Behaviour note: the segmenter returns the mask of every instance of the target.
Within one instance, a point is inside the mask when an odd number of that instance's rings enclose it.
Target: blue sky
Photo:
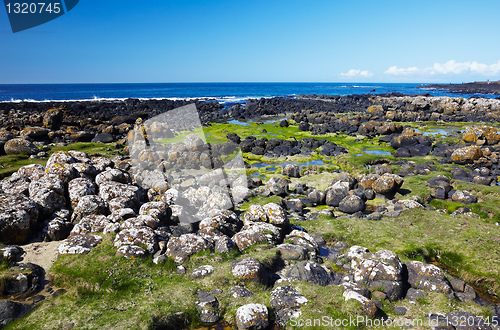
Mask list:
[[[0,6],[0,83],[174,82],[457,82],[500,79],[500,0],[369,1],[305,0],[197,1],[184,0],[146,1],[82,0],[73,10],[57,19],[29,30],[13,34],[4,8]]]

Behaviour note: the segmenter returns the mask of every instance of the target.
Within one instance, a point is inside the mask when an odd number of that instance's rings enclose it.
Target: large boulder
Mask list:
[[[375,253],[369,253],[367,249],[359,246],[354,246],[349,249],[347,256],[351,261],[351,270],[353,274],[354,281],[360,284],[364,284],[369,288],[373,290],[379,290],[385,293],[388,299],[393,301],[402,298],[404,293],[404,289],[403,266],[398,256],[391,251],[386,250],[382,250]]]
[[[478,146],[472,145],[474,146],[469,146],[457,149],[452,153],[451,158],[452,161],[458,164],[468,164],[472,163],[482,157],[483,155],[481,148]]]
[[[347,182],[338,182],[326,189],[326,197],[325,199],[326,205],[337,207],[338,207],[340,203],[343,199],[349,195],[349,183]]]
[[[0,196],[0,241],[5,243],[14,244],[25,243],[30,238],[32,231],[38,220],[39,212],[36,203],[31,200],[27,197],[21,194],[8,194],[2,193]]]
[[[236,314],[236,322],[238,330],[263,330],[268,328],[269,324],[269,315],[268,310],[266,306],[261,304],[248,304],[238,308]]]
[[[71,236],[67,239],[63,241],[59,246],[58,251],[60,255],[69,254],[88,254],[91,250],[102,242],[102,237],[95,235],[87,235],[77,235]]]
[[[171,237],[169,241],[168,240],[166,255],[172,258],[175,262],[179,263],[183,263],[187,261],[192,254],[213,248],[209,241],[200,236],[193,234],[184,234],[177,237]]]
[[[40,206],[41,213],[46,216],[50,215],[55,210],[63,208],[66,204],[65,191],[64,182],[56,176],[52,175],[45,175],[38,180],[30,183],[29,190],[30,198]]]
[[[264,267],[259,260],[253,257],[246,257],[248,258],[241,259],[231,262],[230,266],[231,272],[234,277],[238,279],[257,282],[262,284],[267,285],[268,281],[267,273]]]
[[[393,195],[400,189],[404,182],[403,178],[395,174],[385,173],[372,183],[372,189],[377,193],[385,196],[389,196]]]
[[[315,262],[309,261],[305,261],[297,264],[291,267],[288,271],[286,276],[294,279],[320,285],[325,286],[331,283],[333,279],[331,274],[321,266]]]
[[[79,221],[84,217],[88,215],[107,214],[108,212],[108,208],[106,204],[103,199],[99,196],[95,195],[84,195],[79,198],[77,203],[74,208],[73,213],[71,219],[73,223],[77,223]]]
[[[95,195],[97,192],[97,187],[94,182],[89,179],[85,178],[75,178],[68,183],[68,191],[69,197],[72,207],[76,207],[81,197],[88,195]]]
[[[417,261],[410,261],[405,264],[408,271],[408,282],[412,288],[419,289],[423,289],[438,292],[451,293],[452,289],[448,281],[440,268],[434,265],[421,262]]]
[[[358,212],[362,212],[365,210],[366,206],[365,201],[361,198],[360,197],[355,195],[351,195],[344,198],[339,204],[339,209],[340,211],[345,213],[352,214]]]
[[[270,294],[271,296],[270,303],[276,316],[276,321],[280,326],[285,327],[288,322],[292,316],[300,315],[300,307],[308,303],[308,299],[304,295],[300,294],[297,290],[287,284],[286,286],[279,286],[274,289]]]
[[[4,150],[7,155],[11,155],[25,153],[23,154],[32,155],[36,154],[41,151],[38,147],[31,142],[23,138],[16,138],[10,140],[6,142],[4,146]]]
[[[461,203],[465,204],[469,204],[476,203],[477,201],[477,197],[476,197],[471,193],[467,191],[463,190],[456,190],[451,197],[452,201]]]
[[[125,199],[134,205],[138,207],[140,202],[146,200],[146,194],[145,190],[139,187],[133,185],[125,184],[114,181],[105,181],[100,184],[99,189],[99,195],[104,201],[108,202],[115,198],[121,197]]]
[[[500,142],[500,135],[495,127],[487,126],[475,127],[467,126],[461,138],[466,142],[480,144],[485,144],[492,145],[496,144]]]
[[[266,183],[265,188],[266,191],[273,195],[284,196],[288,193],[288,181],[282,178],[279,178],[273,177]]]
[[[124,245],[128,245],[145,246],[146,250],[151,254],[155,254],[154,253],[159,250],[157,237],[153,229],[144,225],[139,227],[125,229],[119,232],[115,238],[114,247],[120,247]]]

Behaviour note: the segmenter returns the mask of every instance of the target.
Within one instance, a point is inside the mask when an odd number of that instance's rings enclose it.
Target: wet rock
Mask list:
[[[325,286],[331,283],[332,279],[332,275],[317,263],[310,261],[304,261],[306,262],[301,262],[291,267],[288,271],[286,276],[294,279],[320,285]]]
[[[187,261],[191,255],[198,252],[207,250],[212,248],[211,244],[205,239],[201,237],[194,234],[184,234],[178,237],[171,237],[167,245],[166,255],[174,259],[175,262],[179,263],[183,263]]]
[[[451,292],[451,288],[448,281],[445,277],[443,273],[440,268],[434,265],[421,262],[417,261],[410,261],[405,264],[408,271],[408,282],[412,288],[428,290],[438,292],[449,293]]]
[[[40,149],[35,145],[31,142],[23,138],[16,138],[7,141],[4,146],[4,150],[7,155],[14,155],[23,153],[29,155],[35,155],[40,152]]]
[[[266,306],[261,304],[248,304],[238,308],[236,314],[236,322],[238,330],[262,330],[266,329],[269,325],[269,315],[268,310]]]
[[[2,193],[0,196],[0,241],[10,244],[24,243],[29,239],[38,220],[39,213],[38,208],[35,202],[23,195],[19,194],[8,194]]]
[[[472,163],[482,157],[483,155],[481,148],[477,146],[467,146],[469,147],[465,147],[457,149],[452,153],[451,158],[452,161],[458,164],[468,164]]]
[[[102,237],[95,235],[74,235],[63,241],[59,246],[58,251],[60,255],[67,254],[86,254],[90,252],[92,248],[96,247],[98,245],[102,242]]]
[[[234,277],[238,279],[257,282],[267,286],[268,280],[267,272],[264,267],[259,260],[253,257],[246,257],[248,258],[241,259],[231,262],[230,266],[231,272]]]
[[[124,245],[119,248],[116,253],[116,256],[122,256],[128,259],[131,259],[144,257],[148,254],[147,253],[144,249],[138,246],[134,245]]]

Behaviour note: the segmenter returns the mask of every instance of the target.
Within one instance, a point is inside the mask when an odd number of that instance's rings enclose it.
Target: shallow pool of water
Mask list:
[[[445,136],[451,135],[457,129],[455,128],[449,127],[451,128],[431,128],[426,131],[423,132],[419,129],[415,129],[415,132],[419,132],[426,136],[432,136],[440,134],[440,135]]]
[[[236,125],[247,126],[251,124],[244,122],[234,119],[227,122],[230,124],[234,124]]]
[[[269,167],[269,170],[274,171],[279,167],[285,167],[286,165],[293,164],[297,164],[301,170],[305,166],[317,165],[316,166],[328,165],[321,159],[316,159],[318,160],[314,160],[303,162],[297,161],[291,162],[271,163],[255,163],[254,166],[260,169],[260,168],[264,168]]]
[[[392,153],[389,151],[378,149],[363,149],[363,152],[369,154],[383,156],[390,156]]]

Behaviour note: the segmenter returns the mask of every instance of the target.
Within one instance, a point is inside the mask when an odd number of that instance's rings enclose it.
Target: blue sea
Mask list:
[[[356,94],[376,94],[397,92],[405,94],[421,94],[428,93],[434,96],[456,96],[469,97],[473,95],[460,95],[441,90],[421,89],[416,87],[426,84],[392,83],[130,83],[114,84],[109,83],[105,84],[16,84],[9,85],[0,84],[0,102],[44,101],[107,100],[117,100],[130,98],[147,99],[188,99],[192,98],[207,99],[215,99],[219,102],[227,104],[244,102],[250,98],[285,96],[295,96],[301,94],[349,95]],[[493,95],[480,95],[487,97],[497,97]]]

